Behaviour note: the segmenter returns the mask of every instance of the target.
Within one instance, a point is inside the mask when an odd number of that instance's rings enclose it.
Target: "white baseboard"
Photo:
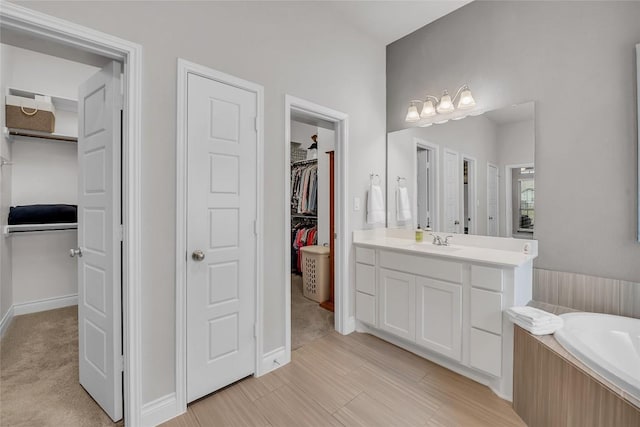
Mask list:
[[[171,393],[142,405],[141,424],[144,427],[150,427],[159,425],[181,414],[178,409],[176,393]]]
[[[355,316],[350,316],[352,317],[348,317],[345,323],[345,327],[344,334],[342,335],[347,335],[355,331],[356,329],[356,321]]]
[[[60,308],[77,305],[77,294],[63,296],[50,298],[22,303],[14,304],[13,308],[14,316],[50,310]]]
[[[260,369],[258,375],[259,376],[266,374],[276,369],[289,363],[290,361],[290,357],[291,356],[287,357],[285,347],[279,347],[269,352],[264,354],[261,363]]]
[[[12,305],[7,311],[0,322],[0,337],[1,339],[4,335],[4,334],[10,325],[14,315],[14,308]]]

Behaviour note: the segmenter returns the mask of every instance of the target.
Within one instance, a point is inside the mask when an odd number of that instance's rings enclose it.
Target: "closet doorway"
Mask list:
[[[2,354],[29,354],[30,368],[13,371],[28,375],[23,379],[3,376],[3,386],[10,386],[4,380],[17,381],[25,396],[9,395],[22,403],[12,412],[11,405],[3,404],[3,417],[29,418],[32,422],[63,424],[76,417],[97,425],[108,425],[123,418],[126,408],[128,423],[136,424],[140,407],[128,405],[132,392],[137,397],[138,383],[127,374],[139,355],[130,351],[131,327],[136,331],[137,300],[124,297],[138,285],[139,208],[130,201],[139,199],[139,186],[132,176],[121,171],[138,170],[140,113],[137,108],[139,99],[139,46],[95,31],[11,4],[5,4],[0,12],[2,36],[2,82],[3,105],[17,105],[9,115],[3,111],[2,170],[2,294],[3,298],[0,331],[6,334]],[[2,367],[12,371],[11,363],[20,359],[3,358]],[[38,408],[37,414],[24,413],[25,406]],[[33,383],[33,375],[41,379]]]
[[[297,98],[287,96],[285,112],[285,162],[287,169],[285,176],[285,261],[286,284],[285,288],[286,362],[290,360],[292,351],[334,330],[344,334],[353,331],[353,325],[348,325],[348,282],[343,276],[346,272],[346,176],[345,172],[346,156],[347,115]]]
[[[463,168],[462,166],[463,173],[462,182],[463,180],[463,230],[464,234],[476,234],[477,213],[476,178],[476,166],[477,162],[475,158],[462,154]]]

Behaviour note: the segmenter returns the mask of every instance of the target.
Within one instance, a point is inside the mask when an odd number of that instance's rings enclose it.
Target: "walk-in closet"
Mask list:
[[[290,148],[291,170],[291,302],[291,349],[295,350],[325,335],[334,329],[334,263],[333,256],[334,252],[332,235],[334,227],[334,161],[335,133],[331,125],[300,119],[291,121],[291,143]]]
[[[13,390],[2,395],[3,420],[13,423],[70,425],[83,420],[91,420],[92,425],[112,425],[112,421],[100,408],[79,382],[83,359],[101,371],[108,372],[106,355],[97,355],[103,350],[94,344],[92,335],[100,335],[99,322],[89,323],[83,340],[79,331],[79,258],[83,255],[78,242],[78,206],[81,170],[78,145],[80,106],[84,106],[86,134],[100,123],[90,123],[89,105],[79,103],[79,89],[110,63],[109,59],[79,52],[70,47],[55,45],[3,29],[0,48],[2,108],[1,129],[0,223],[2,234],[0,249],[0,333],[2,337],[0,371],[3,388]],[[99,304],[108,284],[104,271],[83,269],[89,283],[102,283],[103,287],[90,287],[84,298],[98,316],[107,317],[108,306]],[[110,174],[103,170],[108,163],[92,162],[86,150],[84,168],[92,168],[96,176]],[[34,419],[21,419],[24,405],[42,408],[31,415]],[[93,149],[93,160],[100,160],[101,150]],[[88,353],[84,354],[79,348],[84,341]],[[84,186],[98,188],[99,180]],[[86,222],[99,217],[89,217],[85,210]],[[109,236],[97,236],[105,243]],[[93,255],[84,253],[86,259]]]

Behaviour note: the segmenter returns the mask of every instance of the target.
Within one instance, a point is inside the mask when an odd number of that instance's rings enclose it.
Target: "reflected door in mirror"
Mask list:
[[[445,150],[444,154],[445,190],[445,231],[451,233],[458,233],[460,223],[459,219],[460,215],[460,173],[459,156],[457,152],[450,150]]]

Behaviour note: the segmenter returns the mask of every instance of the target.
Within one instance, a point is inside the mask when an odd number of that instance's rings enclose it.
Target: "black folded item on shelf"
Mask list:
[[[77,205],[55,204],[38,204],[36,205],[30,205],[10,207],[8,222],[9,225],[35,224],[61,223],[73,223],[77,222]]]

